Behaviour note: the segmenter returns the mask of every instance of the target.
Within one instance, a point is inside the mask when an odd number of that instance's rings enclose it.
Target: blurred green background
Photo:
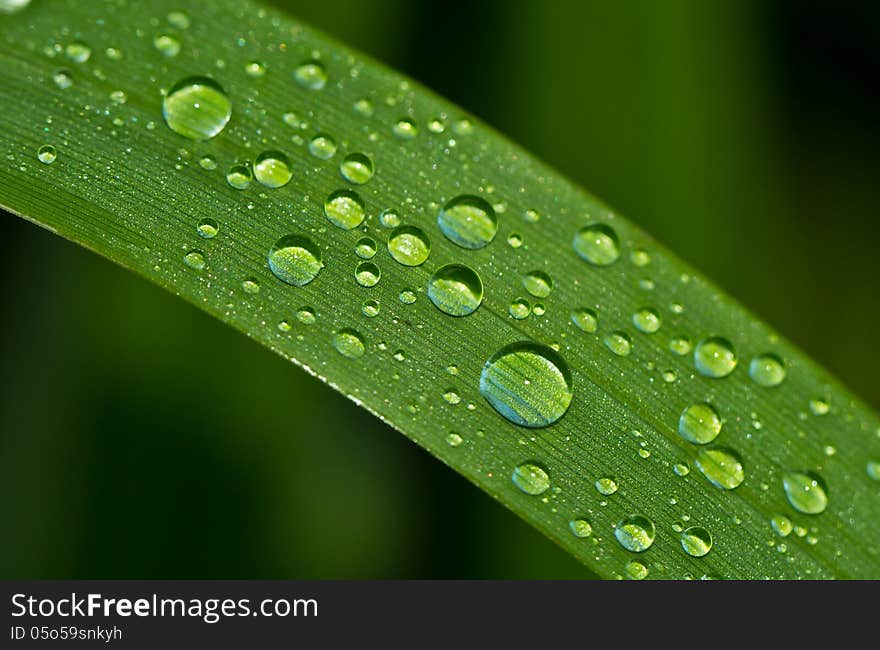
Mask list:
[[[333,391],[196,309],[97,257],[7,214],[0,222],[1,260],[7,302],[0,343],[0,577],[570,578],[590,576],[575,561],[446,467]],[[819,360],[875,408],[880,405],[877,268],[880,153],[878,146],[880,11],[876,3],[667,0],[660,2],[449,0],[443,3],[406,0],[278,0],[294,14],[410,75],[478,115],[634,220]]]

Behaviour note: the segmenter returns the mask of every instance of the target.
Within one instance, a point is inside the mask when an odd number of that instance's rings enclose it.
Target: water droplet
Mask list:
[[[163,99],[163,116],[168,126],[177,133],[194,140],[207,140],[221,132],[230,119],[232,106],[230,101],[221,87],[212,79],[205,77],[190,77],[180,81],[171,88]]]
[[[595,481],[595,487],[598,492],[603,495],[608,496],[615,494],[618,489],[618,485],[614,478],[608,477],[604,477]]]
[[[707,444],[718,436],[722,427],[722,421],[716,410],[709,403],[699,403],[687,407],[681,414],[678,429],[681,436],[685,439],[695,444]]]
[[[480,380],[480,392],[495,410],[513,423],[530,428],[544,427],[553,424],[563,416],[571,403],[573,392],[571,374],[565,361],[551,348],[529,342],[517,342],[509,345],[499,350],[488,359],[482,370]]]
[[[482,281],[478,274],[468,266],[459,264],[450,264],[442,267],[433,274],[428,282],[427,293],[429,298],[434,305],[443,312],[452,316],[465,316],[473,313],[481,304],[483,297],[483,286]]]
[[[632,321],[636,328],[645,333],[653,333],[659,330],[662,324],[662,319],[659,312],[655,309],[650,307],[645,307],[636,311],[633,315]]]
[[[678,476],[681,477],[687,476],[690,472],[689,466],[685,463],[679,462],[674,465],[673,468],[674,473]]]
[[[191,268],[198,270],[202,270],[206,264],[205,258],[203,253],[199,251],[190,251],[184,255],[184,263]]]
[[[633,552],[643,552],[649,548],[654,542],[656,532],[654,523],[648,518],[642,515],[634,514],[628,516],[620,521],[615,528],[615,536],[619,543],[626,549]]]
[[[463,442],[462,436],[454,432],[450,432],[446,437],[446,441],[448,445],[452,447],[456,447],[460,446]]]
[[[266,67],[264,63],[257,61],[250,61],[245,64],[245,72],[249,77],[256,78],[260,78],[266,75]]]
[[[826,486],[819,476],[811,472],[789,472],[783,476],[783,486],[787,499],[794,509],[805,514],[820,514],[826,509],[828,502],[828,494]]]
[[[872,461],[867,462],[866,471],[869,477],[874,480],[880,481],[880,461]]]
[[[549,275],[540,270],[536,270],[527,273],[523,276],[522,281],[524,288],[533,296],[541,298],[545,298],[549,296],[552,291],[553,283]]]
[[[594,223],[581,228],[575,235],[573,243],[574,250],[581,258],[590,263],[599,266],[605,266],[614,263],[619,257],[620,253],[617,235],[612,228],[604,224]]]
[[[366,98],[361,98],[356,101],[353,106],[355,111],[359,114],[364,117],[369,117],[373,115],[374,109],[372,102]]]
[[[733,345],[727,340],[721,337],[710,337],[699,342],[694,351],[694,362],[698,371],[705,376],[715,378],[721,378],[730,374],[735,368],[737,364],[737,356]]]
[[[379,219],[380,225],[385,228],[395,228],[399,226],[401,222],[399,214],[393,209],[387,209],[380,212]]]
[[[461,398],[458,392],[453,388],[448,388],[443,394],[443,400],[452,405],[456,405],[461,402]]]
[[[810,411],[815,415],[819,416],[826,415],[830,410],[830,405],[828,401],[822,398],[815,398],[809,401],[809,405]]]
[[[517,249],[521,247],[523,242],[522,236],[518,232],[513,232],[508,235],[507,241],[508,245],[512,248]]]
[[[779,385],[784,379],[786,375],[786,370],[780,358],[772,354],[764,354],[754,357],[751,361],[749,367],[749,375],[754,382],[763,387],[771,387]]]
[[[413,290],[409,289],[403,289],[400,293],[398,297],[400,302],[404,304],[413,304],[417,298],[416,294]]]
[[[591,536],[592,532],[592,525],[585,519],[573,519],[569,523],[569,527],[573,535],[578,538],[586,538]]]
[[[536,223],[541,220],[541,215],[539,211],[534,209],[528,209],[524,211],[523,216],[524,220],[529,223]]]
[[[357,256],[363,259],[370,259],[375,256],[377,249],[377,245],[375,240],[369,237],[361,237],[356,243],[355,248],[355,252]]]
[[[366,183],[372,178],[374,171],[374,166],[372,160],[365,154],[356,152],[347,154],[340,165],[340,171],[343,178],[352,183],[360,185]]]
[[[254,295],[260,293],[260,286],[257,280],[250,278],[243,281],[242,288],[246,293]]]
[[[413,120],[406,118],[401,118],[392,126],[392,131],[394,135],[402,139],[412,139],[416,137],[418,133],[418,128]]]
[[[292,172],[289,158],[282,151],[265,151],[257,156],[254,166],[253,171],[256,180],[266,187],[273,188],[278,188],[287,184],[290,180],[292,176]]]
[[[228,184],[235,189],[240,190],[244,190],[249,187],[253,179],[253,174],[248,163],[238,163],[229,168],[226,174],[226,179]]]
[[[279,331],[284,333],[289,332],[292,328],[291,324],[286,320],[282,320],[278,323],[277,327]]]
[[[29,5],[31,0],[0,0],[0,14],[11,14],[20,11]]]
[[[638,267],[643,267],[650,263],[651,259],[649,254],[646,250],[642,249],[637,249],[632,251],[630,258],[633,264]]]
[[[37,158],[41,163],[49,165],[56,161],[57,155],[56,148],[52,145],[47,144],[40,146],[37,152]]]
[[[298,84],[305,88],[312,90],[320,90],[325,86],[328,80],[327,71],[322,63],[314,59],[303,62],[299,65],[294,72],[294,78]]]
[[[52,79],[56,86],[61,89],[66,89],[72,86],[74,82],[73,77],[71,72],[65,69],[58,69],[52,74]]]
[[[708,530],[699,526],[692,526],[682,531],[680,539],[682,547],[687,554],[693,557],[702,557],[709,553],[713,544],[712,536]]]
[[[437,222],[440,229],[449,240],[461,247],[468,249],[481,249],[492,241],[496,234],[498,226],[495,211],[489,203],[480,197],[471,195],[462,195],[448,201],[438,215]]]
[[[512,479],[515,485],[523,492],[530,495],[535,496],[542,494],[550,487],[550,480],[548,474],[540,467],[533,463],[525,463],[516,467],[513,473]]]
[[[365,351],[365,345],[362,336],[356,331],[352,329],[343,329],[333,334],[333,346],[342,355],[349,358],[358,358],[364,355]]]
[[[648,575],[649,571],[642,563],[635,561],[629,561],[625,567],[625,571],[629,579],[639,581],[645,579]]]
[[[296,286],[303,286],[313,281],[323,267],[321,251],[315,243],[306,236],[290,234],[281,238],[274,244],[269,253],[268,260],[270,268],[277,278],[288,284]]]
[[[619,356],[628,356],[632,349],[632,343],[629,335],[621,331],[617,331],[610,333],[604,337],[604,342],[607,348],[615,354]]]
[[[206,170],[211,171],[217,169],[217,163],[216,159],[213,155],[207,154],[199,158],[199,163],[200,167]]]
[[[706,478],[714,485],[722,489],[732,490],[739,486],[745,478],[745,473],[739,456],[731,450],[723,448],[712,448],[710,449],[700,449],[697,455],[696,462],[697,466]]]
[[[595,333],[598,328],[598,318],[596,313],[594,310],[586,308],[578,308],[573,310],[570,315],[571,321],[581,330],[587,333]]]
[[[358,284],[364,287],[373,287],[379,282],[381,275],[381,270],[377,265],[371,262],[360,262],[356,268],[355,275]]]
[[[445,125],[444,121],[440,118],[432,118],[428,123],[428,127],[429,131],[436,134],[443,133],[445,129]]]
[[[318,134],[311,139],[308,146],[309,152],[314,156],[322,160],[326,160],[332,158],[335,154],[337,150],[337,143],[331,136],[324,134]]]
[[[539,302],[536,302],[533,307],[532,312],[537,316],[543,316],[546,311],[546,308],[544,304]]]
[[[161,33],[155,36],[153,40],[154,47],[164,56],[169,58],[177,56],[181,48],[181,43],[177,37],[171,34]]]
[[[453,128],[456,134],[461,135],[469,135],[473,133],[474,127],[473,123],[467,118],[463,118],[458,120],[454,123]]]
[[[191,23],[190,17],[186,12],[179,10],[175,10],[167,14],[167,19],[170,24],[176,28],[185,30],[189,28]]]
[[[508,311],[511,316],[512,317],[517,320],[522,320],[528,317],[531,312],[531,306],[528,300],[520,297],[515,299],[510,303]]]
[[[308,325],[314,324],[316,321],[316,315],[314,310],[310,307],[305,306],[298,309],[296,315],[298,320],[302,323]]]
[[[661,377],[665,383],[670,383],[674,382],[677,378],[677,374],[675,370],[671,369],[662,370]]]
[[[364,302],[362,306],[362,313],[368,317],[372,318],[378,315],[380,311],[380,304],[377,300],[371,299]]]
[[[426,234],[420,229],[414,226],[405,225],[395,228],[390,234],[387,245],[390,254],[394,260],[405,266],[418,266],[424,263],[430,254],[431,244]]]
[[[689,354],[692,349],[692,344],[689,338],[685,336],[676,336],[671,339],[669,343],[669,349],[675,354],[681,356]]]
[[[364,202],[357,193],[351,190],[344,189],[335,191],[328,196],[324,204],[324,213],[328,220],[334,225],[345,230],[350,230],[359,226],[363,221],[366,214]]]
[[[81,41],[73,41],[66,46],[65,53],[68,59],[77,63],[84,63],[88,61],[92,53],[91,47]]]
[[[781,537],[787,537],[792,532],[793,526],[791,520],[787,517],[778,513],[777,515],[773,516],[770,521],[771,527],[776,534]]]
[[[219,233],[219,223],[215,220],[211,218],[204,218],[197,224],[197,231],[200,236],[205,239],[212,239]]]

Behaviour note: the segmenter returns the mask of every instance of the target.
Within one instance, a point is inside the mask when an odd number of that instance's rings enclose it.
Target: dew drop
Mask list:
[[[359,226],[364,220],[366,213],[364,202],[357,193],[351,190],[344,189],[335,191],[328,196],[324,204],[324,213],[327,219],[334,225],[345,230],[350,230]]]
[[[217,163],[216,159],[213,155],[207,154],[199,158],[199,163],[200,167],[206,170],[211,171],[217,169]]]
[[[413,120],[406,118],[401,118],[396,121],[392,128],[393,134],[399,138],[408,140],[416,137],[418,133],[418,128]]]
[[[643,552],[649,548],[653,544],[656,532],[654,523],[648,518],[642,515],[632,514],[619,521],[615,529],[615,536],[619,543],[626,549],[633,552]]]
[[[693,557],[702,557],[709,553],[713,544],[713,540],[710,532],[705,528],[698,526],[692,526],[682,531],[680,539],[682,547],[687,554]]]
[[[452,316],[465,316],[473,313],[481,304],[483,297],[483,286],[482,281],[478,274],[468,266],[459,264],[450,264],[442,267],[433,274],[428,282],[427,293],[429,298],[434,305],[443,312]]]
[[[689,466],[686,463],[680,462],[674,465],[673,468],[674,473],[678,476],[681,477],[687,476],[690,472]]]
[[[443,397],[444,401],[451,405],[458,405],[461,401],[461,397],[457,391],[453,388],[449,388],[444,392]]]
[[[585,519],[580,518],[569,521],[569,527],[573,535],[578,538],[586,538],[592,536],[592,525]]]
[[[313,59],[301,63],[296,69],[293,74],[294,78],[299,85],[310,90],[320,90],[326,85],[328,78],[326,69],[322,63]]]
[[[618,485],[615,479],[608,477],[603,477],[595,481],[595,487],[598,492],[603,495],[608,496],[615,494],[618,489]]]
[[[417,298],[416,294],[413,290],[409,289],[403,289],[399,294],[398,298],[401,303],[409,305],[415,303]]]
[[[622,331],[616,331],[606,335],[604,338],[604,342],[607,348],[617,355],[624,357],[630,355],[632,348],[632,343],[629,335]]]
[[[173,26],[179,29],[183,29],[184,30],[190,28],[191,20],[189,16],[186,12],[179,10],[168,12],[167,18],[168,22]]]
[[[522,320],[528,317],[531,313],[531,304],[524,298],[520,297],[511,301],[508,309],[510,316],[517,320]]]
[[[447,435],[445,439],[447,444],[452,447],[456,447],[460,446],[463,442],[462,436],[454,432],[452,432]]]
[[[662,319],[659,312],[655,309],[651,307],[645,307],[636,311],[633,315],[632,321],[636,328],[645,333],[653,333],[659,330],[662,324]]]
[[[437,222],[440,229],[448,239],[462,248],[471,249],[479,249],[484,247],[492,241],[496,234],[498,226],[496,214],[491,205],[481,197],[470,195],[462,195],[452,199],[446,203],[438,215]]]
[[[395,210],[387,209],[380,212],[379,219],[380,225],[385,228],[396,228],[402,223],[399,215]]]
[[[31,0],[0,0],[0,14],[12,14],[21,10],[28,6]]]
[[[257,280],[250,278],[243,281],[242,288],[244,292],[253,295],[260,293],[260,286]]]
[[[815,398],[809,401],[809,405],[810,411],[815,415],[819,416],[826,415],[830,410],[830,405],[828,401],[822,398]]]
[[[443,133],[445,129],[445,125],[444,121],[440,118],[432,118],[428,123],[428,127],[429,131],[436,134]]]
[[[369,288],[375,286],[379,282],[381,275],[381,269],[374,263],[365,261],[357,265],[355,272],[355,276],[357,283],[361,286]]]
[[[539,298],[545,298],[549,296],[552,291],[553,283],[549,275],[539,270],[535,270],[525,274],[522,279],[522,283],[525,289],[532,295]]]
[[[369,117],[373,115],[374,110],[373,103],[369,99],[365,98],[361,98],[356,101],[353,106],[355,111],[360,115],[364,117]]]
[[[197,225],[197,232],[199,236],[205,239],[212,239],[219,233],[219,223],[215,220],[211,218],[202,218]]]
[[[348,358],[358,358],[363,356],[365,352],[365,346],[363,338],[356,330],[350,329],[343,329],[333,334],[333,347],[342,355]]]
[[[572,377],[567,365],[558,353],[548,347],[528,342],[517,342],[509,345],[499,350],[488,359],[482,370],[480,380],[480,393],[497,412],[515,424],[531,428],[545,427],[556,422],[564,415],[570,404],[573,396]]]
[[[696,465],[707,479],[714,485],[722,489],[732,490],[739,486],[745,478],[745,474],[741,460],[737,454],[731,450],[723,448],[713,448],[709,449],[701,449],[698,453],[696,459]]]
[[[77,63],[85,63],[90,59],[92,52],[91,47],[82,41],[73,41],[66,46],[65,53],[68,59]]]
[[[296,286],[303,286],[313,281],[323,267],[321,252],[317,245],[308,237],[301,235],[290,234],[279,239],[270,250],[268,257],[268,262],[271,270],[278,279],[288,284]]]
[[[362,306],[362,313],[366,316],[371,318],[377,316],[380,311],[380,304],[377,300],[371,299],[364,302]]]
[[[792,532],[793,526],[791,520],[787,517],[778,513],[777,515],[773,516],[770,521],[771,527],[776,534],[781,537],[787,537]]]
[[[512,248],[517,249],[521,247],[523,242],[522,236],[518,232],[513,232],[508,235],[507,241],[508,245]]]
[[[826,509],[828,502],[828,494],[827,489],[820,477],[812,472],[789,472],[783,476],[783,487],[787,498],[792,507],[799,512],[806,514],[820,514]]]
[[[420,229],[414,226],[404,225],[396,228],[391,232],[387,243],[388,251],[393,259],[404,266],[418,266],[424,263],[430,254],[431,244],[426,234]]]
[[[539,211],[535,209],[528,209],[523,212],[523,217],[526,222],[534,224],[540,221],[541,215]]]
[[[721,378],[730,374],[735,368],[737,364],[737,356],[733,345],[727,340],[721,337],[710,337],[699,342],[694,351],[694,362],[698,371],[705,376],[715,378]]]
[[[574,237],[573,246],[576,253],[584,260],[594,265],[605,266],[612,264],[619,258],[620,252],[617,234],[612,228],[604,224],[594,223],[579,229]]]
[[[671,339],[669,343],[669,349],[675,354],[681,356],[689,354],[692,349],[692,342],[687,336],[676,336]]]
[[[573,324],[586,333],[595,333],[598,328],[598,317],[594,310],[587,308],[578,308],[571,311],[570,317]]]
[[[66,89],[72,86],[74,82],[73,77],[71,72],[65,69],[58,69],[53,73],[52,78],[54,84],[61,89]]]
[[[754,382],[763,387],[773,387],[778,385],[785,379],[786,371],[783,363],[778,356],[771,354],[763,354],[753,358],[750,363],[749,368],[749,376]]]
[[[203,253],[199,251],[190,251],[183,256],[184,263],[191,268],[198,270],[203,270],[206,264],[205,258]]]
[[[260,78],[266,75],[266,67],[264,63],[257,61],[250,61],[246,63],[244,68],[247,75],[252,78]]]
[[[291,331],[292,327],[290,323],[286,320],[282,320],[278,323],[277,327],[280,332],[286,333]]]
[[[625,569],[628,578],[632,580],[639,581],[643,580],[648,576],[649,572],[647,568],[641,563],[637,561],[631,561],[626,564]]]
[[[177,37],[171,34],[165,33],[160,33],[155,36],[153,40],[153,44],[156,50],[166,57],[171,58],[177,56],[181,48],[181,43]]]
[[[298,309],[296,314],[297,318],[302,324],[309,325],[316,323],[316,313],[312,308],[307,306],[303,306]]]
[[[714,407],[707,403],[699,403],[686,407],[680,417],[678,431],[684,439],[695,444],[706,444],[714,440],[719,434],[722,428],[722,421]]]
[[[544,469],[533,463],[525,463],[516,467],[512,475],[512,481],[521,491],[529,495],[536,496],[545,492],[550,486],[550,480],[548,475]]]
[[[226,173],[226,179],[228,184],[235,189],[240,190],[245,190],[251,185],[253,178],[253,174],[248,163],[239,163],[232,166]]]
[[[42,163],[48,165],[54,163],[57,157],[57,152],[55,146],[48,144],[40,146],[37,152],[37,159]]]
[[[356,243],[355,248],[355,252],[357,256],[363,259],[370,259],[375,256],[377,249],[377,245],[375,240],[369,237],[361,237]]]
[[[347,154],[340,165],[340,172],[343,178],[352,183],[360,185],[366,183],[372,178],[374,171],[374,166],[372,160],[365,154],[356,152]]]
[[[633,264],[638,267],[643,267],[649,264],[651,260],[649,253],[643,249],[636,249],[631,252],[630,259]]]
[[[324,134],[318,134],[311,139],[308,146],[308,149],[311,155],[322,160],[326,160],[332,158],[335,154],[337,150],[337,143],[331,136]]]
[[[880,481],[880,461],[876,461],[872,460],[867,462],[866,469],[867,475],[872,479],[876,481]]]
[[[278,188],[284,186],[291,180],[292,172],[289,158],[282,152],[273,150],[264,152],[258,155],[254,164],[253,173],[257,181],[263,185],[270,188]]]
[[[213,138],[223,130],[231,117],[232,105],[228,97],[220,85],[210,78],[194,76],[183,79],[174,85],[165,96],[163,102],[163,116],[168,126],[175,132],[190,139],[199,141]]]
[[[536,302],[533,307],[532,311],[535,315],[540,317],[544,315],[546,311],[546,306],[542,303]]]

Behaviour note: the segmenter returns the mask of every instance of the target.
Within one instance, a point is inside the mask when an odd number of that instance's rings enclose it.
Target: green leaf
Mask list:
[[[4,162],[0,167],[0,202],[10,210],[153,280],[304,368],[428,449],[604,577],[865,578],[880,575],[879,428],[877,416],[798,350],[628,221],[471,117],[428,91],[282,14],[248,1],[103,3],[43,0],[0,18],[2,28]]]

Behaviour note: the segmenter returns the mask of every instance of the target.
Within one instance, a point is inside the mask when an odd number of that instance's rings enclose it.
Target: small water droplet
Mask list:
[[[594,310],[587,308],[578,308],[573,310],[570,315],[571,321],[581,330],[587,333],[595,333],[598,328],[598,318],[596,313]]]
[[[454,123],[453,128],[456,134],[461,135],[469,135],[473,133],[474,127],[473,123],[467,118],[463,118],[458,120]]]
[[[362,306],[362,313],[368,317],[372,318],[378,315],[380,311],[380,304],[377,300],[371,299],[364,302]]]
[[[291,331],[292,327],[290,323],[286,320],[282,320],[278,323],[277,327],[280,332],[286,333]]]
[[[520,297],[511,301],[508,309],[510,316],[517,320],[522,320],[528,317],[531,313],[531,304],[524,298]]]
[[[461,398],[458,392],[453,388],[448,388],[443,394],[443,398],[448,404],[452,405],[456,405],[461,402]]]
[[[492,241],[496,234],[498,226],[496,214],[491,205],[481,197],[470,195],[462,195],[452,199],[446,203],[438,215],[437,222],[440,229],[448,239],[462,248],[471,249],[479,249],[484,247]]]
[[[353,106],[355,111],[359,114],[364,117],[371,117],[374,111],[373,103],[369,99],[365,98],[361,98],[356,101]]]
[[[678,476],[681,477],[687,476],[690,472],[689,466],[685,463],[679,462],[674,465],[673,468],[674,473]]]
[[[622,331],[616,331],[606,335],[604,338],[604,342],[607,348],[615,354],[619,356],[627,356],[631,353],[632,347],[632,343],[629,335]]]
[[[348,358],[358,358],[364,355],[365,351],[365,346],[364,341],[360,333],[352,329],[343,329],[333,334],[333,346],[339,353]]]
[[[335,191],[328,196],[324,204],[324,213],[328,220],[334,225],[345,230],[350,230],[359,226],[364,220],[366,213],[364,202],[357,193],[351,190],[344,189]]]
[[[541,218],[541,215],[539,211],[535,209],[528,209],[523,212],[523,217],[526,222],[534,224],[539,222]]]
[[[337,143],[331,136],[324,134],[317,134],[310,141],[308,147],[309,152],[314,156],[322,160],[327,160],[333,157],[337,150]]]
[[[867,463],[866,467],[866,471],[869,477],[874,480],[880,481],[880,461],[872,460]]]
[[[535,270],[525,274],[522,279],[522,283],[525,289],[532,295],[539,298],[545,298],[549,296],[552,291],[553,283],[549,275],[539,270]]]
[[[569,527],[573,535],[578,538],[586,538],[592,536],[592,525],[585,519],[580,518],[569,521]]]
[[[243,281],[242,288],[246,293],[254,295],[260,293],[260,286],[257,280],[250,278]]]
[[[715,378],[727,377],[737,366],[737,356],[733,345],[724,338],[715,336],[705,339],[699,342],[694,351],[694,362],[698,371],[705,376]]]
[[[603,477],[595,481],[595,487],[598,492],[603,495],[608,496],[615,494],[618,489],[618,485],[615,479],[608,477]]]
[[[646,250],[642,249],[636,249],[631,252],[630,259],[633,264],[638,267],[643,267],[650,263],[651,259],[649,254]]]
[[[298,320],[302,323],[308,325],[314,324],[316,321],[316,313],[312,308],[307,306],[303,306],[298,309],[296,315]]]
[[[253,174],[249,164],[245,163],[238,163],[229,168],[226,174],[226,179],[228,184],[235,189],[240,190],[245,190],[250,186],[253,179]]]
[[[394,135],[402,139],[412,139],[416,137],[418,133],[418,128],[413,120],[406,118],[399,118],[394,124],[392,128]]]
[[[293,74],[294,78],[299,85],[310,90],[319,90],[325,87],[328,80],[328,75],[326,69],[323,64],[319,61],[313,59],[301,63],[296,69]]]
[[[184,256],[184,263],[191,268],[198,270],[203,270],[206,264],[204,254],[200,251],[189,251]]]
[[[215,220],[211,218],[203,218],[198,223],[197,228],[197,232],[203,239],[212,239],[219,233],[219,223]]]
[[[171,34],[165,33],[160,33],[155,36],[153,40],[153,44],[156,50],[160,52],[164,56],[170,58],[177,56],[181,48],[181,43],[177,37]]]
[[[533,307],[532,311],[535,315],[540,317],[544,315],[546,311],[546,306],[542,303],[536,302]]]
[[[358,185],[367,183],[372,177],[374,172],[374,166],[370,157],[362,153],[357,152],[346,155],[340,165],[340,172],[343,178],[352,183]]]
[[[369,237],[361,237],[356,243],[355,248],[355,252],[357,256],[363,259],[370,259],[375,256],[377,249],[377,245],[375,240]]]
[[[641,563],[637,561],[631,561],[626,564],[625,569],[628,578],[636,581],[640,581],[646,578],[649,573],[648,569]]]
[[[819,416],[826,415],[830,410],[830,405],[828,401],[822,398],[815,398],[809,401],[809,405],[810,411],[815,415]]]
[[[806,514],[820,514],[826,509],[828,502],[828,491],[822,480],[817,474],[810,472],[788,472],[782,478],[784,491],[789,502],[796,511]]]
[[[412,304],[416,301],[417,297],[415,292],[410,289],[403,289],[400,293],[398,297],[400,302],[407,305]]]
[[[426,234],[420,229],[414,226],[405,225],[395,228],[390,234],[387,245],[390,254],[395,261],[405,266],[418,266],[424,263],[430,254],[431,244]]]
[[[71,72],[65,69],[58,69],[52,74],[52,79],[56,86],[61,89],[66,89],[72,86],[74,82],[73,77]]]
[[[619,521],[615,529],[615,536],[619,543],[626,549],[633,552],[643,552],[649,548],[653,544],[656,532],[654,523],[648,518],[642,515],[632,514]]]
[[[374,263],[365,261],[358,264],[355,271],[356,280],[360,286],[367,287],[373,287],[379,282],[381,275],[381,269]]]
[[[784,365],[780,358],[773,354],[768,353],[757,356],[752,359],[749,366],[749,375],[752,380],[759,385],[765,387],[771,387],[779,385],[785,379],[786,371]]]
[[[676,381],[677,377],[676,371],[672,369],[667,369],[662,371],[661,376],[664,382],[669,383]]]
[[[385,228],[397,228],[401,223],[401,219],[398,213],[392,209],[387,209],[380,212],[379,219],[380,225]]]
[[[483,298],[483,286],[482,281],[478,274],[468,266],[459,264],[448,264],[437,270],[431,277],[428,283],[427,292],[429,298],[434,305],[443,312],[452,316],[465,316],[471,314],[479,308]]]
[[[245,64],[245,72],[249,77],[256,78],[260,78],[266,75],[266,66],[264,63],[257,61],[250,61]]]
[[[90,59],[92,52],[91,47],[82,41],[73,41],[66,46],[65,53],[68,59],[77,63],[85,63]]]
[[[254,164],[253,171],[254,176],[258,182],[267,187],[272,188],[278,188],[287,184],[292,179],[292,172],[289,158],[282,152],[273,150],[264,152],[258,155]]]
[[[706,444],[714,440],[719,434],[722,428],[722,421],[714,407],[707,403],[699,403],[686,407],[680,417],[678,431],[683,438],[695,444]]]
[[[303,286],[313,281],[323,267],[321,251],[315,243],[306,236],[291,234],[279,239],[270,250],[268,257],[268,262],[271,270],[278,279],[288,284],[296,286]]]
[[[168,126],[175,132],[190,139],[199,141],[213,138],[223,130],[231,117],[232,105],[224,90],[214,80],[207,77],[194,76],[186,78],[178,82],[168,91],[163,100],[163,116]]]
[[[594,265],[605,266],[612,264],[619,258],[620,253],[617,235],[613,229],[605,224],[593,223],[578,230],[574,237],[573,246],[576,253],[584,260]]]
[[[207,154],[200,157],[199,162],[200,167],[211,172],[217,168],[217,163],[216,159],[213,155]]]
[[[669,349],[675,354],[681,356],[689,354],[692,349],[692,344],[689,338],[685,336],[676,336],[671,339],[669,343]]]
[[[518,232],[513,232],[508,235],[507,241],[508,245],[512,248],[517,249],[521,247],[523,242],[522,236]]]
[[[525,463],[516,467],[512,475],[512,481],[521,491],[529,495],[536,496],[545,492],[550,486],[550,480],[548,475],[544,469],[533,463]]]
[[[662,324],[662,319],[659,312],[655,309],[651,307],[644,307],[633,313],[632,321],[636,328],[645,333],[654,333],[659,330]]]
[[[55,146],[48,144],[43,144],[37,151],[37,159],[42,163],[48,165],[54,163],[57,158],[57,152]]]
[[[445,124],[443,119],[439,118],[432,118],[428,123],[428,128],[431,132],[436,134],[443,133],[445,129]]]
[[[697,455],[696,462],[698,468],[713,485],[722,489],[732,490],[739,486],[745,478],[745,474],[742,462],[738,455],[731,450],[723,448],[712,448],[710,449],[700,449]]]
[[[30,4],[31,0],[0,0],[0,14],[13,14],[25,8]]]
[[[460,446],[463,442],[462,436],[454,432],[452,432],[447,435],[445,440],[448,445],[452,447],[456,447]]]
[[[176,28],[184,30],[190,28],[191,20],[187,13],[181,10],[176,10],[168,13],[167,15],[167,19],[170,24]]]
[[[776,534],[781,537],[787,537],[792,532],[793,526],[791,520],[787,517],[778,513],[777,515],[773,516],[770,521],[771,527]]]
[[[517,342],[509,345],[499,350],[488,359],[482,370],[480,380],[480,392],[496,411],[513,423],[530,428],[544,427],[553,424],[563,416],[571,403],[573,392],[571,374],[566,363],[558,353],[548,347],[528,342]]]
[[[680,542],[682,547],[687,554],[693,557],[702,557],[709,553],[713,544],[712,536],[708,530],[699,526],[692,526],[681,532]]]

